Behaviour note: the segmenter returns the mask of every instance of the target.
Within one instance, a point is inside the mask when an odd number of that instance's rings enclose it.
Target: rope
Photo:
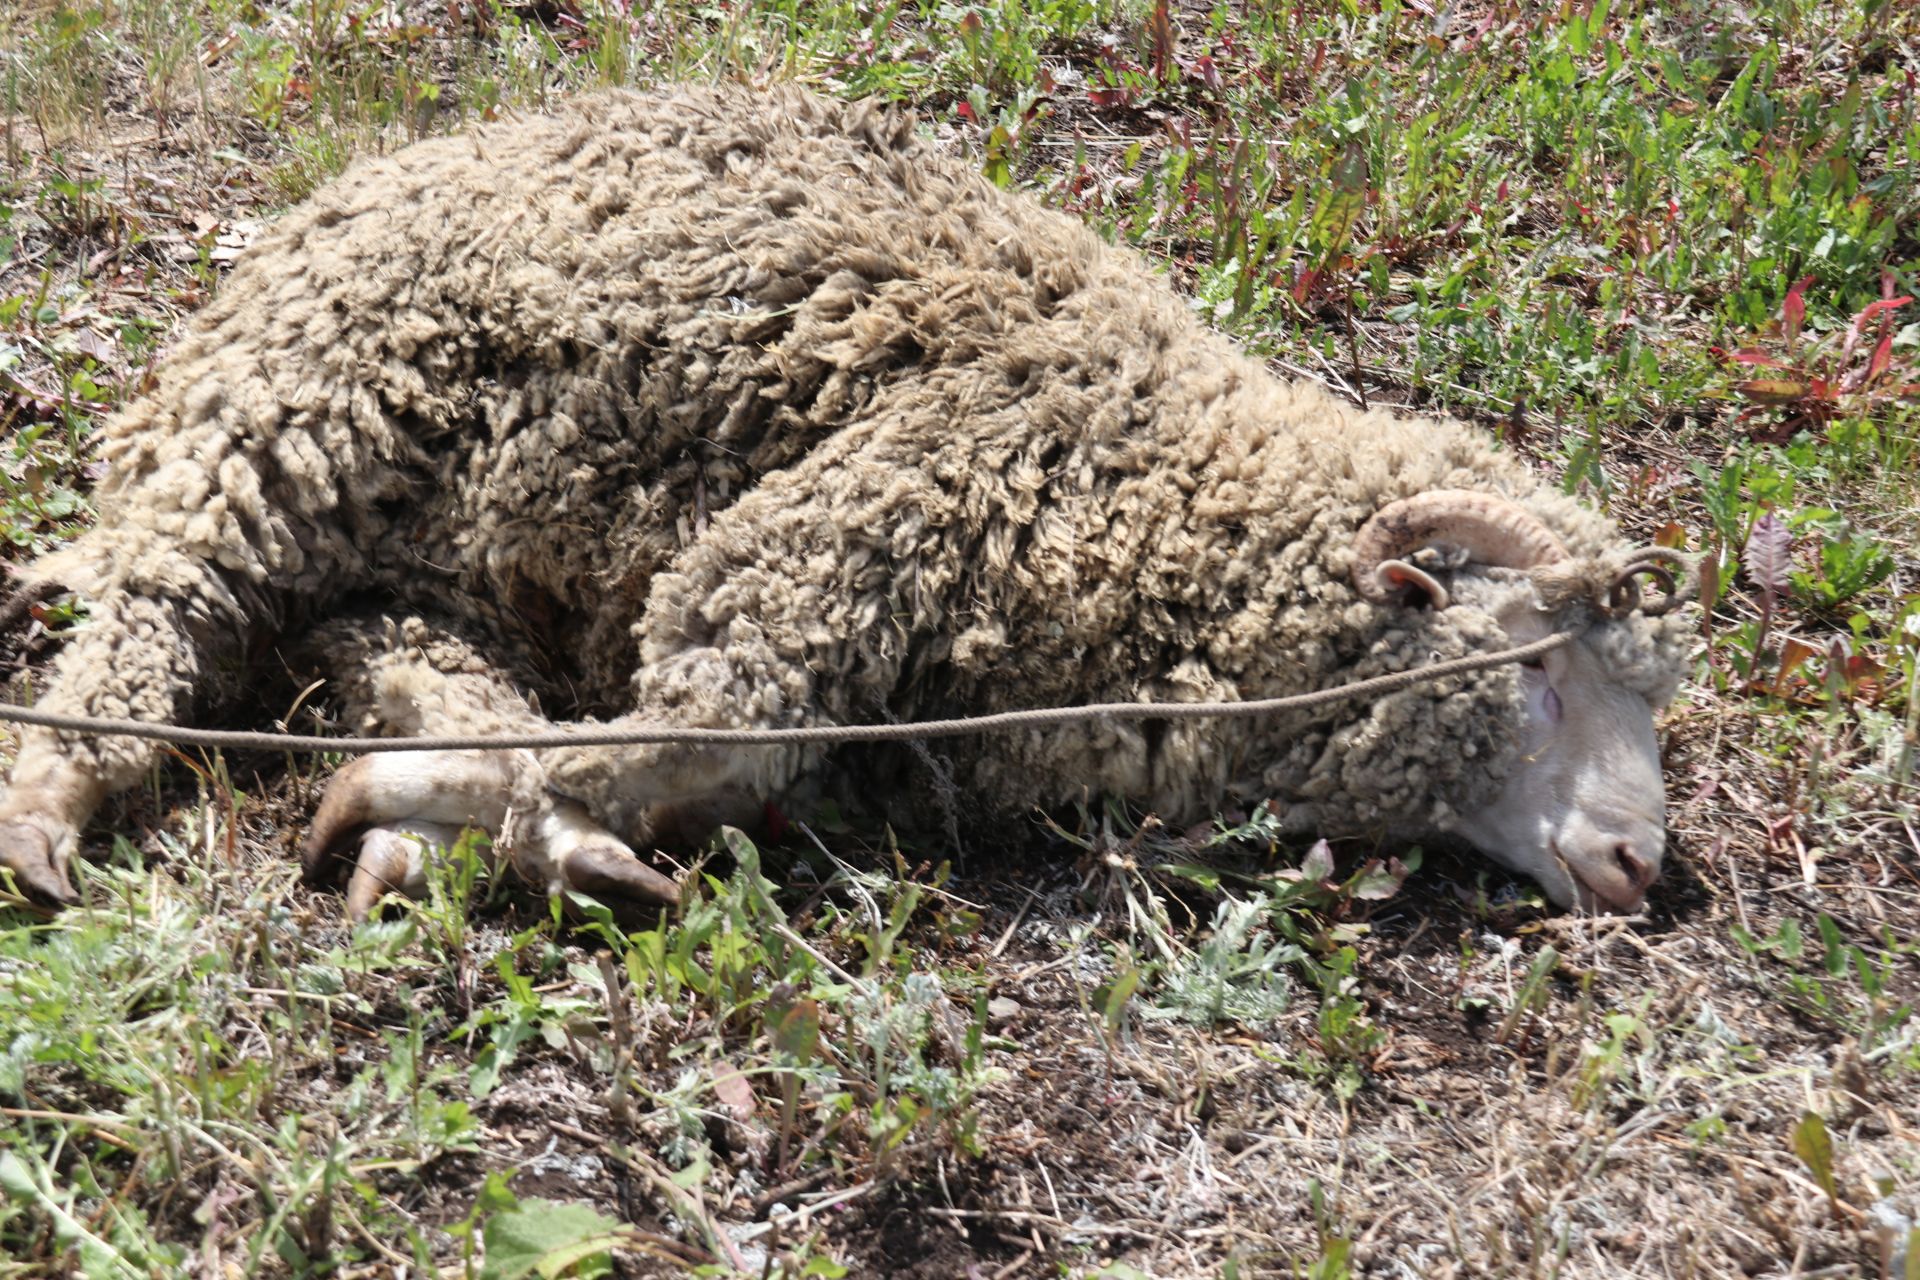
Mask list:
[[[68,715],[0,702],[0,720],[82,734],[124,736],[202,747],[355,754],[439,750],[496,750],[652,744],[693,745],[764,745],[806,743],[892,742],[1047,727],[1105,719],[1125,721],[1238,718],[1319,708],[1352,698],[1385,693],[1450,676],[1536,659],[1574,640],[1573,632],[1560,632],[1531,643],[1491,653],[1453,659],[1303,694],[1240,702],[1158,703],[1124,702],[1023,710],[922,722],[867,725],[825,725],[753,729],[690,728],[655,724],[578,728],[523,734],[418,736],[404,738],[330,737],[270,732],[212,730],[134,720]]]

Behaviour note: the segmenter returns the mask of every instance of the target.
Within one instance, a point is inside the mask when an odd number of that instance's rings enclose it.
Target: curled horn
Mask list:
[[[1692,558],[1672,549],[1648,545],[1630,552],[1609,587],[1607,602],[1608,612],[1617,615],[1637,610],[1648,616],[1664,615],[1693,596],[1698,586],[1697,566]],[[1662,594],[1649,603],[1644,599],[1639,580],[1643,577],[1650,579],[1660,587]]]
[[[1398,588],[1413,579],[1433,592],[1436,606],[1445,608],[1446,594],[1423,573],[1406,564],[1403,558],[1438,541],[1464,550],[1469,561],[1486,566],[1525,570],[1567,559],[1567,550],[1556,535],[1534,516],[1511,500],[1478,491],[1434,490],[1392,503],[1375,513],[1355,535],[1353,581],[1361,597],[1376,604],[1392,601]]]

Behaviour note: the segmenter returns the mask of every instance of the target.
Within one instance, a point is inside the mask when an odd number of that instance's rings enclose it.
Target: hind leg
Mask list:
[[[639,917],[647,907],[676,900],[677,886],[644,863],[579,803],[551,794],[540,761],[526,751],[430,751],[366,755],[341,768],[330,781],[302,852],[307,879],[327,882],[349,868],[348,912],[363,919],[388,890],[416,896],[424,890],[428,855],[449,845],[465,826],[485,831],[521,877],[552,895],[571,889],[599,898],[620,918]],[[334,673],[352,725],[398,736],[449,733],[534,732],[553,727],[518,693],[512,680],[453,635],[411,618],[397,627],[336,622],[316,635],[316,647]]]
[[[426,752],[366,756],[342,768],[331,780],[303,847],[303,869],[310,882],[329,882],[350,866],[346,905],[351,919],[364,919],[387,891],[418,897],[426,888],[427,856],[450,847],[466,827],[486,831],[522,878],[553,896],[572,889],[600,899],[620,919],[638,918],[650,907],[678,900],[677,885],[647,864],[576,802],[553,796],[537,797],[517,809],[511,798],[526,795],[527,773],[538,773],[538,765],[491,752]]]
[[[230,685],[217,674],[245,648],[247,624],[212,564],[150,548],[116,558],[130,563],[105,570],[85,562],[66,575],[87,590],[92,621],[66,642],[54,660],[45,689],[35,704],[41,709],[72,714],[164,722],[188,719],[197,702],[218,700]],[[159,753],[156,743],[143,739],[82,736],[26,726],[0,796],[0,888],[9,880],[31,897],[59,907],[76,901],[68,870],[83,826],[106,795],[136,783]],[[72,551],[75,562],[90,554],[111,562],[124,543],[123,530],[105,529],[88,536]],[[136,574],[166,575],[164,590]]]

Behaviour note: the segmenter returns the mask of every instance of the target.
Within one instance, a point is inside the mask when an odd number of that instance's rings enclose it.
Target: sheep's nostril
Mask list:
[[[1657,871],[1649,862],[1633,852],[1630,846],[1624,842],[1615,846],[1615,860],[1631,884],[1643,891],[1649,887],[1656,877]]]

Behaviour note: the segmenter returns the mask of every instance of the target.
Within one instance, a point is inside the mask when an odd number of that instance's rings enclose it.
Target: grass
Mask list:
[[[0,1276],[740,1274],[1782,1276],[1920,1275],[1916,959],[1920,897],[1913,783],[1920,727],[1920,129],[1920,21],[1898,1],[1181,4],[1139,0],[362,3],[358,0],[27,0],[0,13],[0,531],[23,559],[85,526],[97,431],[260,226],[362,154],[607,84],[776,77],[915,105],[938,146],[1140,248],[1206,316],[1283,370],[1354,398],[1468,417],[1641,537],[1701,552],[1710,568],[1695,679],[1663,724],[1677,862],[1648,921],[1566,921],[1477,863],[1283,848],[1261,812],[1188,834],[1093,813],[945,867],[946,850],[826,828],[763,852],[733,837],[694,871],[687,900],[647,931],[564,927],[460,849],[426,900],[356,931],[296,884],[285,850],[318,781],[268,760],[191,761],[127,801],[85,875],[89,906],[54,919],[0,910]]]

